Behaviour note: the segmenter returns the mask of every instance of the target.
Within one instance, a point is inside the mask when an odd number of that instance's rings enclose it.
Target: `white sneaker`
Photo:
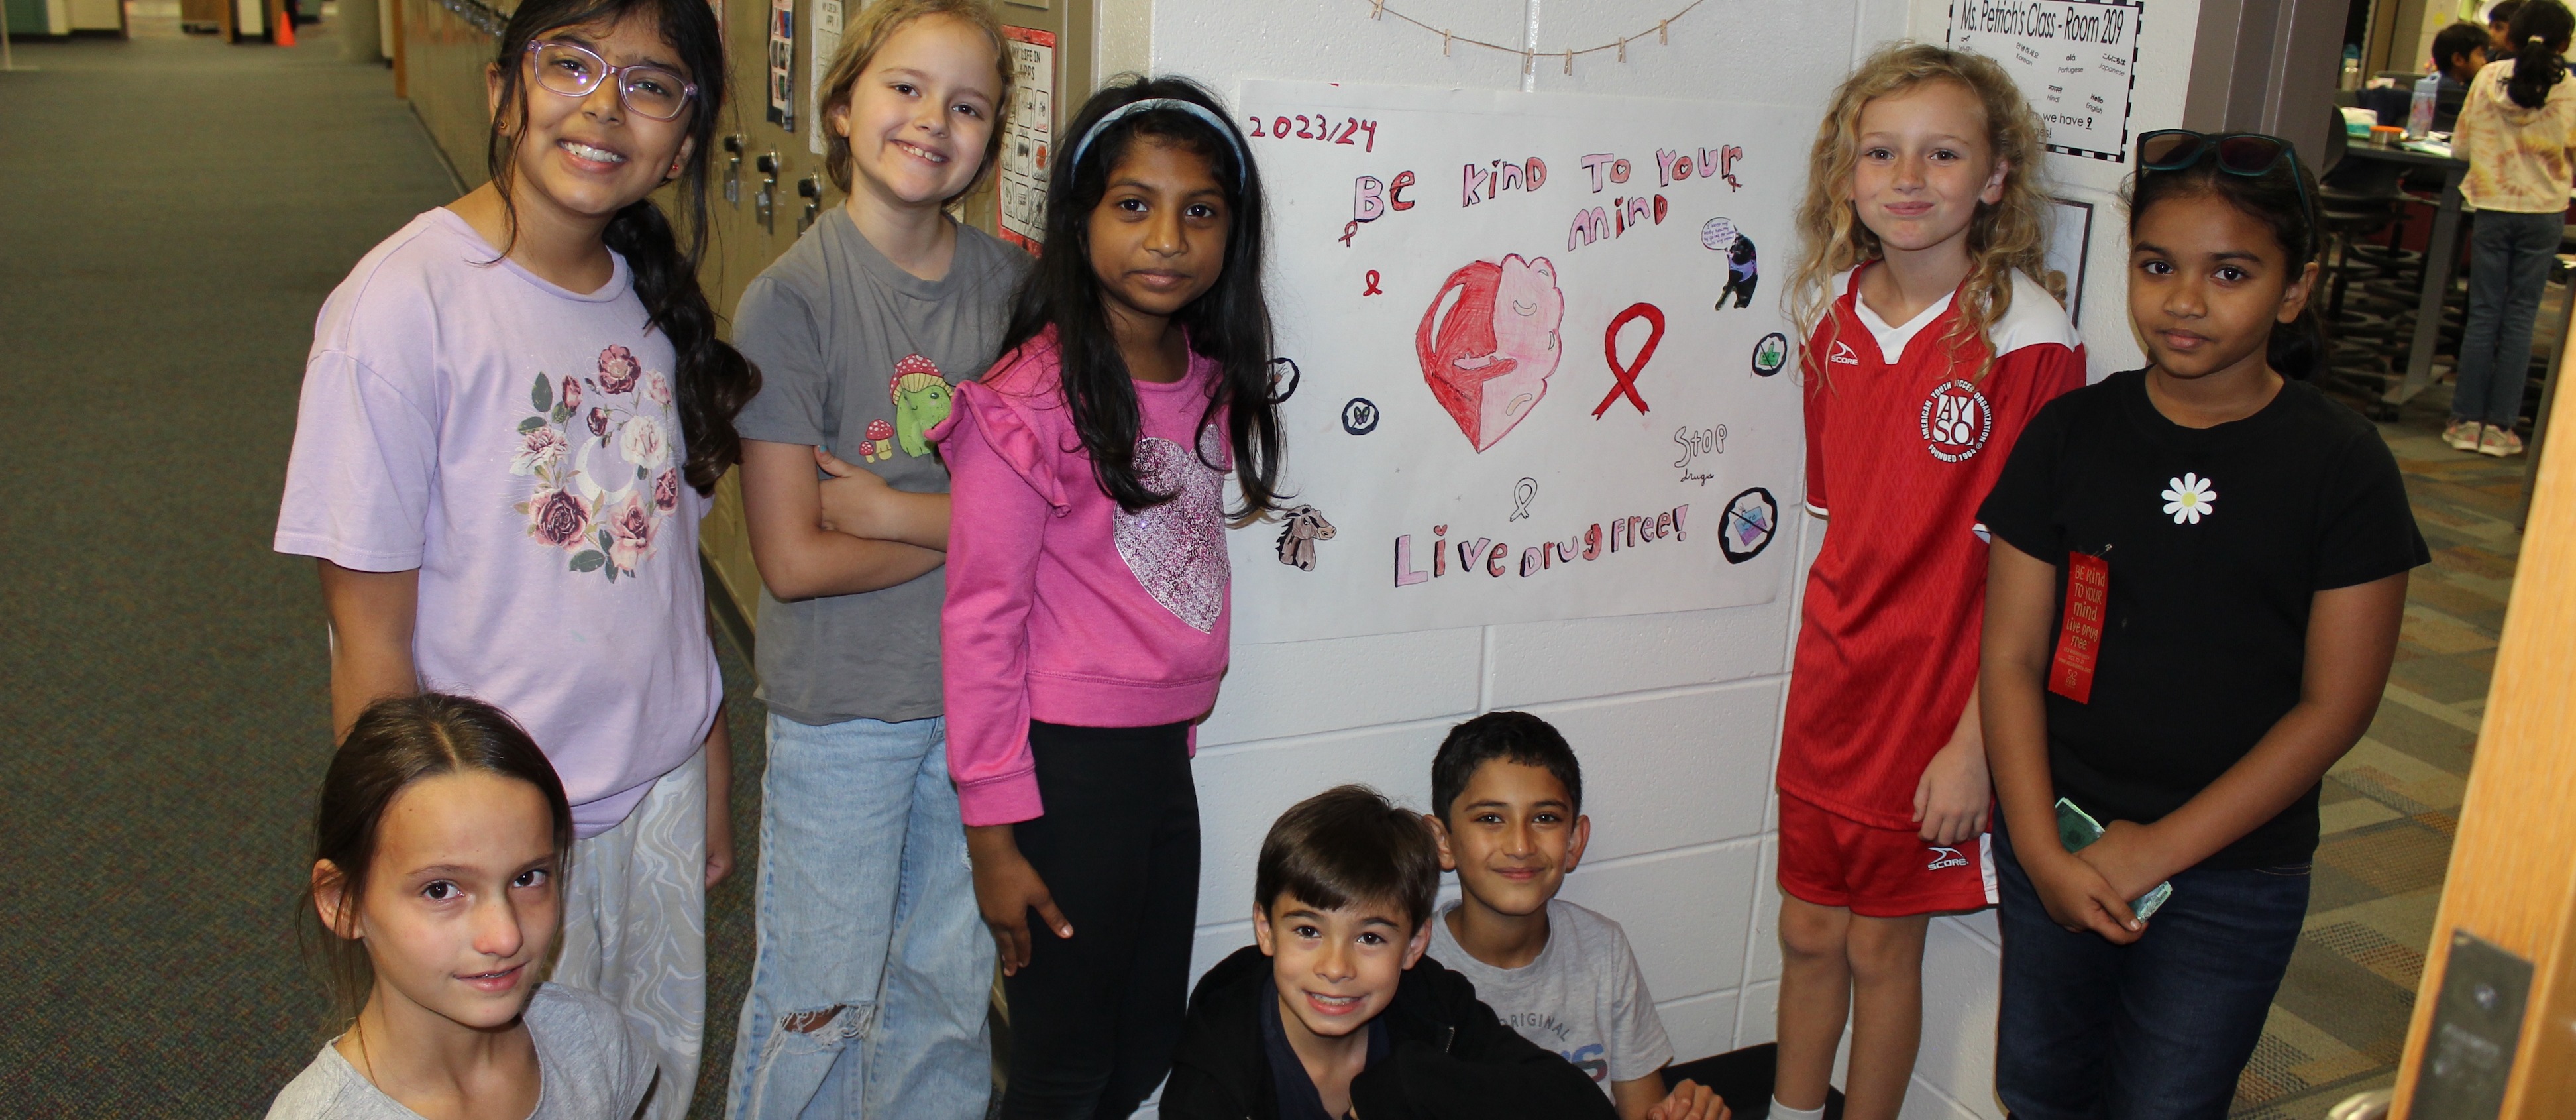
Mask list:
[[[2478,438],[2476,450],[2481,454],[2493,457],[2507,457],[2521,455],[2524,451],[2523,444],[2516,433],[2504,428],[2492,425],[2485,425]]]
[[[2472,421],[2456,418],[2450,421],[2444,432],[2443,439],[2454,450],[2473,452],[2478,450],[2480,425]]]

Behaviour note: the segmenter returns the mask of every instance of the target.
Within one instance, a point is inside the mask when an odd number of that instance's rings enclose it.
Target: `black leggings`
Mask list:
[[[1186,1008],[1200,863],[1199,819],[1184,723],[1148,728],[1087,728],[1032,722],[1029,738],[1045,815],[1015,825],[1015,840],[1076,932],[1072,939],[1058,939],[1031,915],[1032,950],[1029,964],[1004,981],[1010,1028],[1008,1085],[1001,1114],[1007,1120],[1116,1120],[1129,1116],[1167,1074]]]

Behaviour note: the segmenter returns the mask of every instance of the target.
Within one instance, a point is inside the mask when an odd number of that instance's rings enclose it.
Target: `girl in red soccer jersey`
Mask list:
[[[1807,584],[1779,761],[1782,982],[1778,997],[1778,1071],[1772,1117],[1806,1120],[1819,1116],[1848,1008],[1853,1026],[1845,1115],[1855,1120],[1891,1120],[1899,1112],[1920,1039],[1921,955],[1930,914],[1977,909],[1996,900],[1985,837],[1991,800],[1975,690],[1987,544],[1975,514],[2024,423],[2044,402],[2083,383],[2083,348],[2044,274],[2049,200],[2039,181],[2042,126],[2008,76],[1990,59],[1912,43],[1879,51],[1844,81],[1819,130],[1799,219],[1806,254],[1792,286],[1793,314],[1812,331],[1804,352],[1809,510],[1831,524]]]

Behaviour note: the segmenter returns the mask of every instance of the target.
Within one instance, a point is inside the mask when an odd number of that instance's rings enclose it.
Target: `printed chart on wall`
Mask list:
[[[809,96],[818,96],[825,85],[825,79],[838,51],[843,31],[843,0],[815,0],[810,31],[808,79],[806,86]],[[807,135],[810,153],[820,155],[827,151],[823,127],[823,116],[817,105],[808,115]]]
[[[2050,151],[2125,163],[2144,3],[2133,0],[1954,0],[1948,31],[1948,45],[1994,58],[2010,73],[2046,126]]]
[[[1056,38],[1052,32],[1006,25],[1015,82],[1006,120],[998,182],[1001,237],[1034,252],[1043,238],[1043,224],[1052,133]]]
[[[790,132],[794,130],[795,114],[793,66],[794,56],[794,0],[771,0],[767,42],[767,120]]]
[[[1289,508],[1280,520],[1239,530],[1231,542],[1236,640],[1261,642],[1743,605],[1772,599],[1793,546],[1772,547],[1783,516],[1801,498],[1801,405],[1794,344],[1779,305],[1794,240],[1791,216],[1814,112],[1773,106],[1252,80],[1240,91],[1241,122],[1268,184],[1279,354],[1272,371],[1287,433]]]

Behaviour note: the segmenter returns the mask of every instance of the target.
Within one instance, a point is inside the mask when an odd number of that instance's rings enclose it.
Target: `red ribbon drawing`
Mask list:
[[[1368,270],[1365,275],[1366,287],[1362,296],[1372,296],[1384,293],[1380,285],[1382,276],[1378,270]]]
[[[1654,304],[1638,302],[1623,310],[1611,320],[1604,337],[1605,358],[1617,381],[1593,412],[1595,419],[1602,417],[1613,403],[1623,395],[1643,414],[1650,408],[1635,389],[1635,380],[1655,352],[1666,327],[1664,314]],[[1623,367],[1617,353],[1617,337],[1623,325],[1642,317],[1650,324],[1650,333],[1633,363]]]

